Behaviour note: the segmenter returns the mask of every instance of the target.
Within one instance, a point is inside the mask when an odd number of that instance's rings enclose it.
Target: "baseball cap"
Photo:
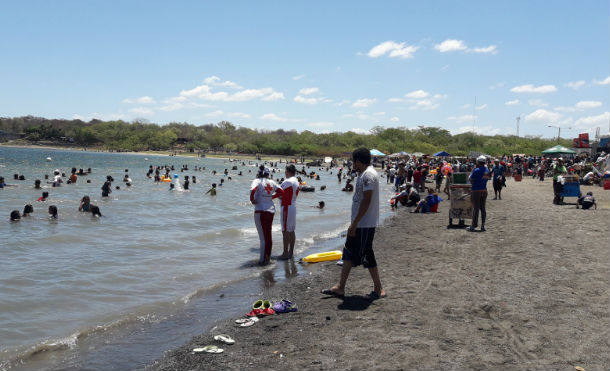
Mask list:
[[[479,163],[485,163],[487,160],[485,156],[481,155],[482,156],[477,157],[476,161]]]

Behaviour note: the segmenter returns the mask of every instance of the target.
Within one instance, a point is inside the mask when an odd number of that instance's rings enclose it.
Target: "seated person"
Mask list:
[[[416,208],[413,212],[416,213],[420,212],[422,213],[437,212],[438,205],[442,199],[436,194],[434,189],[428,187],[428,194],[424,200],[419,201]]]
[[[579,197],[578,202],[578,203],[582,208],[583,209],[590,209],[593,205],[595,210],[596,208],[597,210],[597,204],[592,192],[588,192],[586,195]]]
[[[421,198],[415,187],[413,187],[411,183],[407,183],[399,188],[403,191],[391,198],[391,202],[394,206],[398,206],[397,200],[399,202],[404,206],[408,206],[408,207],[417,205]]]

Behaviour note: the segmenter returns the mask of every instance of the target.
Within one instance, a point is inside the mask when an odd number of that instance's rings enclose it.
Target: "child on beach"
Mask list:
[[[594,206],[594,209],[597,209],[597,204],[592,192],[588,192],[587,194],[578,198],[578,203],[582,208],[584,210],[589,209]]]
[[[91,211],[90,197],[88,196],[84,196],[81,200],[80,204],[78,208],[78,211],[87,212]]]
[[[208,190],[205,194],[211,193],[210,194],[212,195],[210,196],[215,196],[217,192],[216,187],[216,183],[213,183],[212,186],[212,188]]]

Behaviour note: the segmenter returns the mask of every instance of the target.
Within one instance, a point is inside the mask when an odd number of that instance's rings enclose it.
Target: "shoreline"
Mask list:
[[[552,206],[551,182],[527,179],[522,182],[509,181],[501,201],[488,200],[487,233],[476,233],[446,228],[449,202],[443,202],[437,214],[409,214],[407,208],[400,208],[379,227],[374,243],[382,281],[389,297],[373,302],[363,298],[373,287],[368,273],[360,267],[352,269],[344,301],[318,293],[336,282],[341,269],[332,262],[318,263],[313,273],[264,289],[261,299],[278,300],[284,298],[297,302],[300,311],[263,318],[252,327],[236,328],[233,318],[219,322],[208,331],[189,340],[182,347],[168,352],[145,370],[269,369],[305,369],[340,370],[363,369],[386,370],[390,369],[563,370],[579,366],[589,369],[607,369],[610,365],[610,326],[607,305],[610,295],[607,279],[610,261],[607,221],[610,214],[610,193],[592,187],[598,201],[598,210],[580,210],[571,205]],[[225,349],[221,354],[193,354],[193,347],[214,344]],[[224,345],[213,340],[213,334],[227,333],[237,341],[235,345]],[[251,303],[243,299],[243,314],[250,310]],[[588,221],[586,228],[572,222],[584,218]]]
[[[162,156],[184,158],[199,158],[198,152],[183,152],[173,155],[171,151],[142,151],[138,152],[128,151],[123,152],[111,151],[98,148],[93,148],[87,149],[83,147],[68,146],[40,145],[12,144],[0,143],[0,147],[29,149],[52,150],[61,150],[79,152],[97,152],[115,154],[121,154],[147,156]],[[253,161],[265,161],[286,163],[287,159],[297,158],[300,156],[274,155],[260,155],[261,159],[258,160],[256,154],[228,154],[206,153],[204,158],[211,158],[225,160]],[[298,165],[304,165],[304,163],[297,162]],[[311,158],[306,158],[306,160],[311,160]]]

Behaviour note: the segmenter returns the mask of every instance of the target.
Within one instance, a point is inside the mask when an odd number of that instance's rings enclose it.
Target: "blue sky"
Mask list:
[[[553,137],[562,126],[562,137],[569,138],[581,132],[608,131],[610,119],[610,10],[608,1],[330,1],[38,1],[0,2],[0,116],[34,115],[55,118],[146,120],[157,123],[186,122],[198,125],[226,120],[240,126],[261,129],[292,129],[318,132],[349,131],[365,132],[375,126],[396,127],[438,126],[455,133],[474,131],[484,134],[516,134],[516,118],[520,116],[520,134]]]

